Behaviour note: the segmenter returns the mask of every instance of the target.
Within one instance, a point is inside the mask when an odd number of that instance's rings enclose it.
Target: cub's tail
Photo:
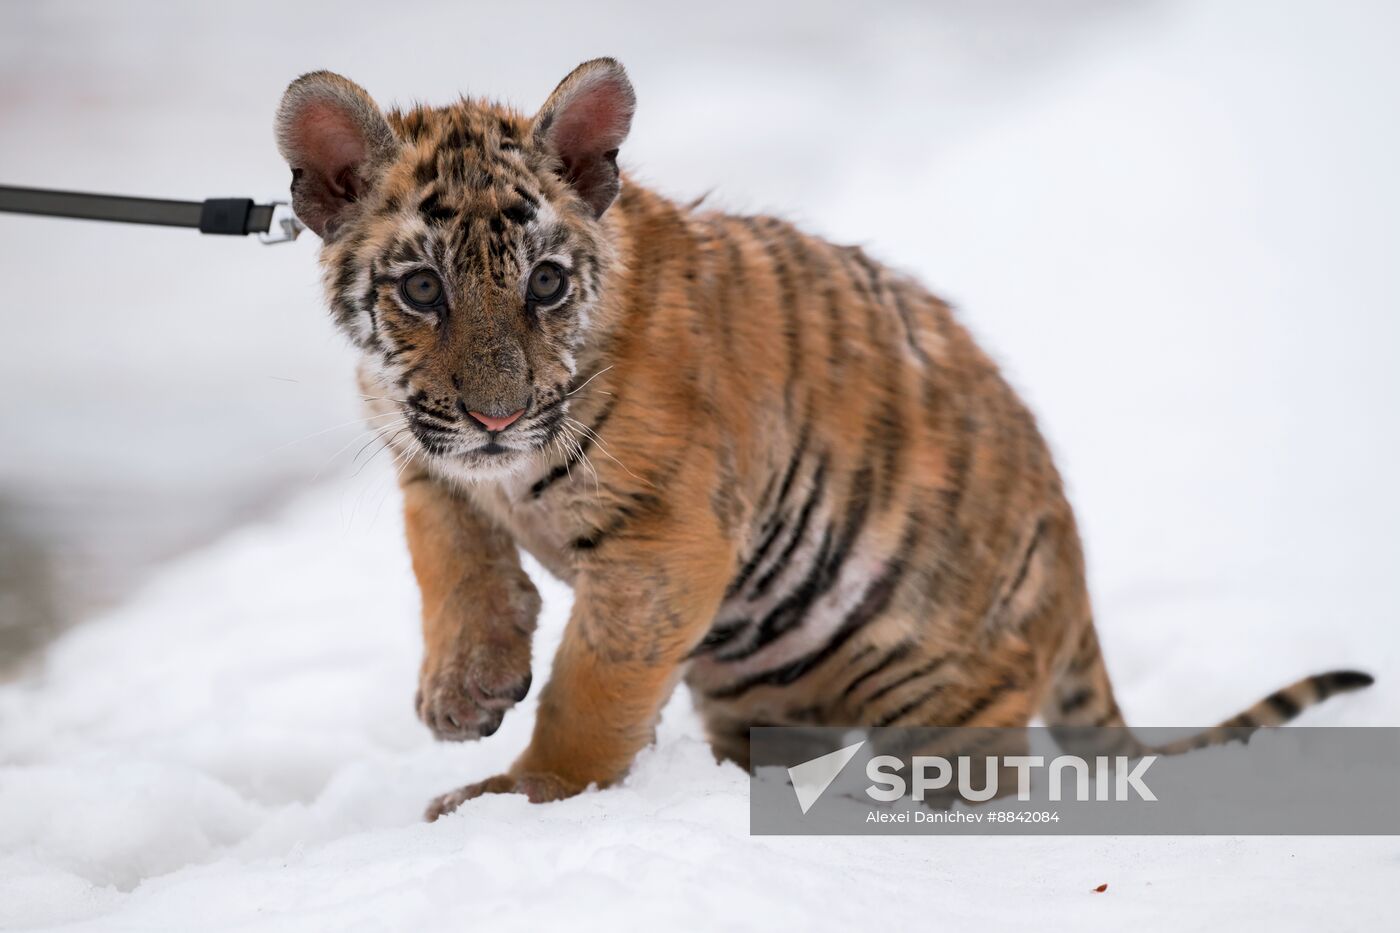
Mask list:
[[[1179,754],[1196,749],[1244,740],[1258,728],[1284,724],[1311,706],[1337,694],[1351,692],[1371,685],[1375,678],[1363,672],[1344,669],[1306,677],[1271,694],[1235,716],[1204,732],[1158,746],[1145,745],[1133,739],[1115,699],[1094,628],[1088,625],[1073,654],[1067,659],[1041,712],[1044,720],[1060,744],[1081,746],[1097,728],[1120,729],[1117,748],[1095,748],[1096,753],[1138,754]]]

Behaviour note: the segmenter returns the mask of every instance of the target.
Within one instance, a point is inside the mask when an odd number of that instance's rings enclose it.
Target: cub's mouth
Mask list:
[[[460,468],[485,470],[491,473],[548,447],[561,432],[567,409],[564,398],[543,406],[530,405],[516,412],[502,414],[468,411],[449,419],[440,412],[425,412],[410,404],[406,413],[409,430],[418,447],[432,459]]]

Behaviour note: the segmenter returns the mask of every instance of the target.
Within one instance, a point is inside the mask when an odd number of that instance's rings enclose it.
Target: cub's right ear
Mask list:
[[[284,94],[276,118],[277,146],[292,170],[292,204],[296,215],[323,239],[330,239],[346,218],[346,211],[372,187],[380,172],[392,159],[400,146],[382,112],[365,90],[342,76],[325,70],[304,75],[292,83]]]

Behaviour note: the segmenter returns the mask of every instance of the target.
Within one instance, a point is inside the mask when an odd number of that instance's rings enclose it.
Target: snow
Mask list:
[[[736,10],[712,3],[715,18],[618,8],[540,30],[535,55],[495,39],[519,12],[411,7],[460,27],[401,33],[387,53],[372,27],[381,7],[242,4],[221,19],[194,8],[31,6],[31,30],[5,30],[6,59],[103,77],[101,92],[61,83],[61,105],[82,118],[54,125],[44,89],[6,80],[7,132],[48,133],[42,146],[4,148],[7,181],[194,196],[280,190],[285,179],[268,142],[254,140],[287,77],[320,64],[344,70],[385,99],[446,99],[464,85],[534,102],[578,59],[611,51],[630,65],[642,105],[625,161],[678,197],[719,185],[719,203],[777,210],[913,271],[951,298],[1038,412],[1064,471],[1085,532],[1100,629],[1123,707],[1140,726],[1212,723],[1303,673],[1344,665],[1371,670],[1379,685],[1306,713],[1306,724],[1400,725],[1396,457],[1400,282],[1392,272],[1400,215],[1396,10],[1385,4],[1122,4],[1109,13],[1089,2],[1058,4],[1063,21],[1000,4],[930,6],[851,24],[841,6],[803,5],[803,16],[746,4],[742,31],[717,25]],[[745,775],[711,760],[682,690],[624,786],[538,807],[510,797],[480,799],[433,826],[418,821],[430,796],[503,769],[527,741],[533,696],[486,742],[434,744],[410,712],[418,660],[417,605],[389,475],[381,459],[167,566],[124,601],[54,641],[35,671],[0,687],[0,925],[21,929],[446,929],[789,928],[949,927],[1373,929],[1387,922],[1400,847],[1393,838],[750,838]],[[133,303],[127,328],[92,311],[113,295],[153,296],[143,245],[99,228],[5,220],[6,267],[65,274],[90,317],[52,321],[34,313],[42,276],[23,276],[2,312],[21,328],[0,375],[5,398],[44,399],[55,426],[36,431],[10,406],[4,472],[86,477],[94,460],[71,423],[105,423],[113,473],[207,497],[214,481],[252,472],[266,450],[348,416],[347,359],[316,306],[310,243],[270,251],[157,234],[172,293]],[[537,571],[547,610],[534,650],[542,684],[570,595]],[[224,73],[201,62],[256,47],[266,58],[254,72]],[[348,437],[331,433],[325,446],[266,473],[310,472]],[[125,444],[136,417],[157,426],[196,427],[195,444],[176,433]],[[49,148],[105,147],[78,178]],[[159,23],[172,35],[222,37],[227,45],[157,43]],[[189,146],[172,146],[160,131],[175,112]],[[686,55],[653,38],[660,28],[685,36]],[[190,294],[208,297],[200,316],[177,316]],[[73,255],[93,257],[82,277],[67,272]],[[72,39],[19,46],[23,34]],[[209,139],[207,164],[187,154]]]
[[[388,473],[320,491],[270,522],[242,530],[170,569],[125,607],[76,629],[51,648],[43,676],[0,690],[5,767],[0,777],[0,921],[21,929],[85,920],[92,929],[382,928],[538,930],[564,921],[577,928],[770,929],[799,922],[813,929],[863,929],[874,919],[898,925],[1009,923],[1037,918],[1052,928],[1171,921],[1174,928],[1229,922],[1337,929],[1337,904],[1358,928],[1389,910],[1376,888],[1393,874],[1396,848],[1391,838],[750,838],[746,777],[737,767],[715,765],[683,694],[667,707],[657,745],[643,754],[624,786],[542,806],[514,797],[482,798],[434,825],[418,821],[431,795],[504,768],[529,736],[533,696],[487,742],[434,744],[409,711],[417,656],[414,586],[394,520],[351,510],[389,489]],[[548,605],[537,643],[543,676],[567,612],[568,591],[533,568]],[[1372,697],[1348,699],[1308,721],[1382,722],[1385,705]],[[1196,656],[1196,675],[1230,669],[1231,660]],[[1192,673],[1168,662],[1160,677],[1188,686]],[[1127,684],[1128,709],[1141,709],[1142,689]]]

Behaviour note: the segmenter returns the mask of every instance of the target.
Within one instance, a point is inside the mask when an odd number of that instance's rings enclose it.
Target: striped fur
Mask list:
[[[399,457],[411,554],[423,594],[426,649],[418,703],[421,716],[443,738],[487,736],[529,685],[529,640],[539,599],[518,565],[517,546],[574,587],[576,600],[528,748],[509,772],[439,799],[433,817],[480,793],[512,791],[547,800],[618,780],[650,737],[659,709],[682,678],[690,687],[718,755],[746,764],[752,724],[1023,726],[1038,714],[1055,727],[1122,724],[1094,633],[1079,536],[1057,472],[1032,416],[941,299],[857,249],[830,244],[775,218],[736,216],[677,204],[609,171],[612,157],[572,123],[565,141],[600,156],[583,172],[549,135],[579,95],[631,108],[620,66],[603,59],[580,67],[534,119],[478,99],[387,114],[397,149],[381,159],[370,148],[321,252],[332,316],[363,352],[362,385],[378,425]],[[1361,673],[1315,676],[1275,694],[1227,724],[1280,723],[1326,695],[1370,683]],[[396,284],[410,269],[437,269],[451,298],[446,313],[428,317],[404,308]],[[533,265],[548,256],[571,271],[571,292],[560,306],[538,313],[521,291]],[[471,430],[465,410],[523,405],[521,421],[489,441]],[[283,122],[311,92],[294,84]],[[365,118],[367,94],[348,111]]]

